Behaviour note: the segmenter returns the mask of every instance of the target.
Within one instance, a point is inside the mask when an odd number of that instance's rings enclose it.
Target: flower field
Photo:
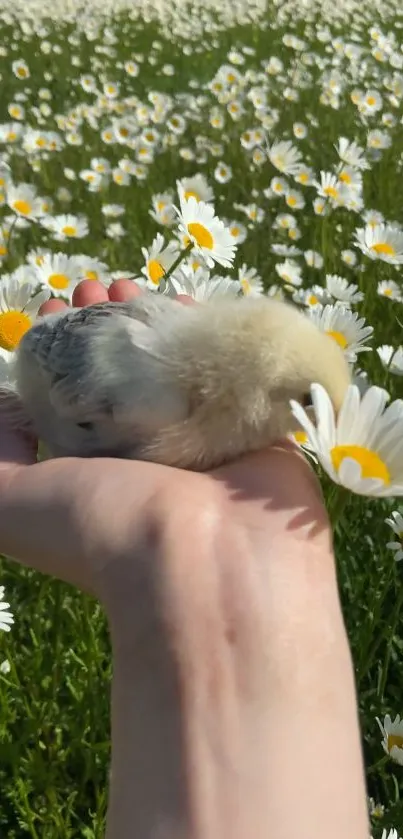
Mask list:
[[[26,3],[0,4],[0,386],[12,387],[14,351],[50,296],[70,302],[76,285],[86,278],[107,285],[123,277],[137,282],[149,294],[187,294],[201,302],[213,296],[265,295],[294,302],[339,344],[352,368],[353,380],[337,419],[324,389],[313,382],[312,395],[316,426],[299,403],[291,407],[302,429],[294,436],[318,469],[334,525],[341,598],[355,666],[373,839],[399,839],[403,834],[403,501],[403,340],[403,12],[397,0],[340,3],[245,1],[214,3],[151,0],[137,4]],[[103,839],[110,748],[109,725],[110,646],[104,614],[95,600],[4,559],[0,561],[0,835],[12,839]],[[332,760],[332,742],[322,761]]]

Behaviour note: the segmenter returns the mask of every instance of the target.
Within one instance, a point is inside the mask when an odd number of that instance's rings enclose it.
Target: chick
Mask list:
[[[165,296],[147,294],[125,303],[100,304],[43,317],[22,338],[16,357],[16,398],[10,399],[16,422],[29,426],[45,444],[51,456],[114,456],[154,461],[191,470],[207,470],[250,450],[257,450],[274,442],[296,428],[289,407],[290,398],[305,402],[312,382],[318,382],[326,388],[337,411],[341,406],[350,378],[349,367],[339,346],[293,306],[267,298],[214,299],[201,305],[187,306]]]

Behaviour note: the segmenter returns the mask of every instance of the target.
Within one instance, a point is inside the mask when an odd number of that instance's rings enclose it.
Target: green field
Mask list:
[[[81,273],[74,274],[66,294],[68,300],[76,279],[97,274],[107,283],[115,276],[140,277],[146,262],[141,248],[150,248],[158,231],[171,241],[176,231],[151,217],[152,199],[170,191],[177,206],[176,180],[202,174],[213,191],[216,215],[245,234],[230,270],[216,265],[211,274],[240,280],[243,293],[255,293],[246,268],[255,268],[267,292],[290,298],[302,288],[308,308],[326,286],[326,275],[336,274],[357,285],[364,298],[350,307],[375,330],[366,343],[370,351],[357,353],[355,365],[373,384],[386,388],[393,400],[403,397],[403,362],[384,366],[376,349],[383,345],[401,346],[403,318],[402,247],[394,247],[396,258],[386,262],[384,245],[372,259],[354,244],[355,230],[383,222],[403,232],[403,18],[397,5],[385,0],[379,15],[369,3],[341,6],[332,18],[331,6],[322,18],[316,6],[285,5],[231,15],[223,5],[219,19],[208,6],[177,6],[173,16],[162,6],[150,7],[150,21],[124,11],[107,20],[83,12],[73,21],[13,19],[0,11],[0,154],[11,170],[0,189],[0,293],[14,271],[20,284],[44,263],[43,252],[81,256]],[[0,835],[12,839],[102,838],[104,832],[109,758],[109,697],[111,654],[105,616],[97,603],[66,586],[3,559],[0,566],[0,581],[16,621],[9,633],[0,632],[0,663],[8,661],[0,673]],[[394,828],[403,835],[403,767],[384,751],[376,717],[403,715],[402,569],[388,545],[393,535],[384,519],[399,508],[399,498],[370,498],[350,494],[336,531],[337,560],[343,607],[355,665],[369,795],[379,807],[372,817],[374,839]],[[10,176],[15,187],[30,183],[47,203],[47,218],[69,213],[87,220],[89,231],[82,239],[67,235],[60,242],[46,229],[43,215],[18,212],[7,191]],[[299,168],[282,172],[268,159],[266,148],[287,140],[300,152]],[[367,169],[341,161],[336,148],[342,137],[361,146]],[[34,283],[55,293],[50,277],[64,273],[54,265],[48,273],[36,271]],[[321,171],[334,174],[338,199],[320,189]],[[12,349],[3,336],[0,300],[0,346],[8,353]],[[109,204],[122,207],[115,218],[104,213]],[[333,744],[329,743],[322,765],[331,759]],[[322,477],[328,498],[332,490],[330,479]],[[403,738],[396,739],[403,760]]]

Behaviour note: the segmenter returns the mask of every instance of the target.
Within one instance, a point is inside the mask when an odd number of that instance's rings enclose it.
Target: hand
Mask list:
[[[107,836],[113,839],[223,839],[288,839],[297,832],[300,839],[348,837],[366,839],[368,830],[353,675],[338,597],[330,528],[317,482],[305,458],[287,441],[204,475],[153,464],[123,460],[66,458],[36,464],[36,442],[3,428],[0,441],[0,551],[45,573],[52,574],[99,596],[107,610],[115,659],[112,699],[112,773]],[[124,298],[142,292],[130,281],[119,281],[108,290],[88,280],[76,289],[73,306]],[[41,312],[59,309],[62,301],[48,301]]]

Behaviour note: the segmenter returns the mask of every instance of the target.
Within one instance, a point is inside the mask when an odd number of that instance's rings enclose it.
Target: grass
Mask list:
[[[366,145],[366,128],[349,96],[354,86],[374,86],[386,94],[383,82],[392,69],[370,57],[368,21],[356,21],[368,61],[367,76],[358,83],[352,77],[347,58],[341,63],[345,83],[338,110],[320,102],[324,74],[318,66],[309,66],[310,78],[304,79],[301,55],[284,44],[282,36],[290,31],[306,40],[312,53],[332,59],[337,50],[314,39],[309,22],[289,20],[277,29],[267,24],[276,19],[274,8],[262,25],[255,23],[221,30],[214,48],[209,34],[195,44],[189,56],[154,23],[144,24],[124,16],[109,24],[120,40],[109,57],[94,51],[105,40],[102,31],[92,43],[71,25],[48,23],[47,40],[61,49],[59,55],[41,53],[41,36],[32,32],[22,37],[18,24],[2,25],[0,40],[10,53],[1,59],[2,87],[0,121],[11,121],[6,109],[18,93],[26,91],[26,122],[34,125],[39,90],[46,86],[51,92],[51,110],[43,128],[58,129],[54,117],[95,98],[84,93],[78,82],[80,72],[98,72],[121,84],[120,97],[134,93],[146,103],[148,92],[158,90],[172,97],[172,111],[187,114],[187,129],[178,146],[159,151],[150,167],[147,179],[122,188],[112,182],[102,194],[90,192],[80,179],[69,183],[61,173],[64,166],[77,172],[89,166],[92,157],[107,157],[114,166],[129,151],[120,145],[106,146],[99,137],[109,118],[101,115],[98,129],[82,125],[82,146],[68,146],[46,159],[40,154],[36,171],[25,156],[6,143],[15,183],[29,182],[53,199],[55,213],[66,209],[55,193],[60,185],[72,190],[71,211],[88,216],[92,236],[60,246],[67,253],[84,253],[104,259],[111,269],[138,274],[143,264],[141,247],[149,246],[159,228],[149,215],[152,195],[175,186],[175,180],[202,171],[214,186],[218,216],[246,220],[233,204],[255,201],[266,210],[263,223],[252,226],[237,256],[236,267],[243,262],[256,267],[268,286],[278,279],[273,266],[280,260],[270,250],[271,243],[290,240],[272,227],[277,212],[290,212],[281,199],[269,200],[262,195],[276,171],[268,162],[261,168],[251,166],[251,156],[240,147],[240,133],[259,124],[251,101],[244,99],[245,111],[240,121],[234,123],[222,105],[226,125],[218,132],[208,124],[209,109],[218,103],[206,86],[226,59],[230,47],[250,46],[256,51],[239,70],[258,70],[261,61],[275,55],[283,60],[288,86],[299,72],[298,102],[283,100],[285,81],[274,76],[270,79],[269,106],[278,110],[278,122],[268,136],[272,139],[293,139],[292,126],[297,120],[308,124],[308,137],[298,143],[304,159],[317,173],[337,163],[334,145],[341,135]],[[0,676],[0,834],[12,839],[102,839],[104,827],[109,753],[109,697],[111,654],[105,618],[98,603],[62,584],[3,559],[0,571],[16,620],[11,633],[0,636],[0,660],[9,659],[11,671]],[[402,713],[402,573],[386,544],[391,535],[383,521],[395,503],[350,496],[336,531],[336,547],[342,603],[355,666],[369,795],[386,806],[385,816],[373,828],[374,837],[380,837],[383,828],[403,829],[403,769],[385,757],[375,716]],[[398,345],[401,339],[401,304],[380,297],[375,290],[379,279],[401,279],[398,271],[384,263],[363,260],[353,269],[341,263],[340,250],[351,246],[354,229],[363,224],[361,216],[339,208],[326,218],[312,213],[312,187],[305,208],[296,214],[301,234],[297,247],[318,249],[325,261],[321,271],[304,266],[304,288],[324,280],[325,273],[339,273],[358,283],[366,298],[357,309],[374,328],[373,348],[383,343]],[[403,222],[399,188],[403,142],[401,108],[383,107],[396,113],[398,124],[390,130],[392,144],[364,177],[364,208],[380,210],[388,220]],[[48,242],[38,225],[14,235],[11,251],[1,270],[8,273],[22,263],[28,250]],[[384,370],[374,350],[359,359],[372,381],[384,387],[395,397],[401,395],[400,380]],[[125,204],[124,224],[129,234],[119,242],[107,238],[101,203]],[[222,154],[200,162],[183,160],[177,150],[182,147],[195,148],[198,134],[222,146]],[[119,65],[139,52],[145,57],[137,79],[131,79]],[[233,169],[233,179],[226,185],[214,183],[213,172],[220,158]],[[14,78],[10,60],[25,58],[32,74],[26,83]],[[179,94],[192,92],[205,98],[196,109],[197,122]],[[166,62],[174,65],[175,76],[165,76],[160,70]],[[333,33],[349,39],[348,15],[343,28]],[[325,766],[334,745],[329,742],[327,754],[318,756]],[[380,115],[370,120],[370,127],[380,127]],[[80,69],[71,62],[72,56],[81,60]],[[197,89],[189,88],[189,80],[197,81]],[[101,55],[100,68],[92,65]]]

